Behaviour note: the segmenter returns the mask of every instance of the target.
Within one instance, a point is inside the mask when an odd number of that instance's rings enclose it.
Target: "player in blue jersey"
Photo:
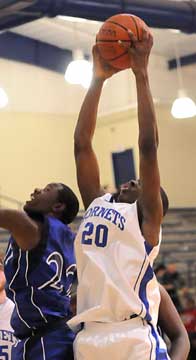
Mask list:
[[[11,235],[4,262],[7,284],[6,289],[7,295],[15,304],[11,322],[16,337],[20,340],[12,351],[12,360],[58,360],[73,359],[72,344],[74,336],[71,330],[67,327],[66,322],[70,317],[70,292],[75,270],[75,262],[73,245],[74,241],[74,235],[68,225],[76,217],[79,207],[78,199],[69,187],[60,183],[50,183],[43,189],[35,189],[31,195],[31,199],[24,205],[24,212],[10,209],[0,209],[0,226],[10,231]]]

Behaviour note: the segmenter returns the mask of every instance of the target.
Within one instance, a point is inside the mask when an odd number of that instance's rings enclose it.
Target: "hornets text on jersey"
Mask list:
[[[11,328],[10,321],[14,306],[13,302],[9,299],[7,298],[5,302],[2,304],[0,304],[0,359],[5,360],[11,360],[11,354],[12,346],[16,345],[17,341],[13,333],[13,329]]]

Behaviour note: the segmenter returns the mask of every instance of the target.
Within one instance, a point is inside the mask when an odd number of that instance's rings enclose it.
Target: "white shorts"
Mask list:
[[[155,329],[145,321],[138,317],[133,319],[127,320],[122,322],[110,323],[101,323],[97,322],[85,323],[84,329],[78,333],[74,342],[74,359],[77,360],[168,360],[170,359],[167,353],[166,346]]]

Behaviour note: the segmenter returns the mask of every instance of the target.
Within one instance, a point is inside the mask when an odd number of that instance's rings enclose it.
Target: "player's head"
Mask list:
[[[166,271],[166,266],[162,263],[161,263],[154,269],[156,270],[154,270],[157,277],[163,276]]]
[[[177,272],[177,268],[176,263],[169,263],[167,266],[167,272],[171,273],[172,274]]]
[[[31,195],[31,200],[27,201],[24,206],[24,210],[30,214],[41,214],[50,215],[55,217],[62,221],[63,223],[68,224],[72,222],[77,214],[79,209],[79,203],[77,198],[73,191],[67,186],[61,183],[49,183],[45,188],[41,189],[36,188]]]
[[[118,202],[133,203],[138,199],[140,192],[141,187],[140,182],[139,180],[131,180],[126,183],[121,185],[119,189],[117,200]]]
[[[130,180],[130,181],[120,186],[120,188],[117,197],[117,202],[133,203],[139,198],[141,191],[141,184],[140,180]],[[163,213],[164,217],[167,212],[169,205],[168,197],[167,196],[163,188],[161,186],[160,191],[162,200],[163,208]]]

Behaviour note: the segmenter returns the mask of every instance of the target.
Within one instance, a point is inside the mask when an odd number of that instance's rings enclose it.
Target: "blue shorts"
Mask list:
[[[32,336],[28,338],[18,341],[17,345],[12,347],[12,360],[74,360],[73,351],[73,341],[75,337],[74,333],[67,327],[61,328],[59,329],[55,329],[41,337],[39,336]]]

